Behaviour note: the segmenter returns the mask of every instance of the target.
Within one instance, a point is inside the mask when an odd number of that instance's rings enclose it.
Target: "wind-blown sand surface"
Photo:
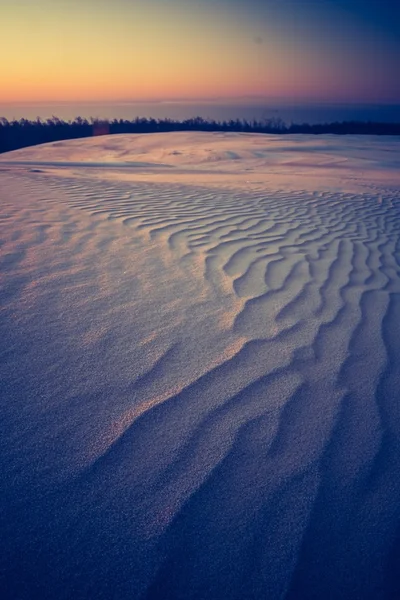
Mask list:
[[[1,290],[1,495],[2,598],[192,600],[358,599],[399,598],[400,528],[400,138],[174,133],[110,136],[48,144],[0,156]]]

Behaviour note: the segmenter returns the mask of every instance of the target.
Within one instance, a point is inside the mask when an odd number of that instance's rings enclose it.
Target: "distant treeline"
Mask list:
[[[400,123],[387,123],[350,121],[311,125],[306,123],[286,125],[281,119],[273,119],[262,121],[233,120],[225,121],[206,120],[200,117],[179,121],[169,119],[137,118],[133,120],[117,119],[110,120],[86,119],[78,117],[73,120],[65,121],[53,116],[45,121],[39,118],[35,120],[22,119],[9,121],[4,118],[0,118],[0,153],[34,145],[55,141],[108,134],[169,132],[178,131],[238,132],[278,134],[334,134],[343,135],[347,134],[400,135]]]

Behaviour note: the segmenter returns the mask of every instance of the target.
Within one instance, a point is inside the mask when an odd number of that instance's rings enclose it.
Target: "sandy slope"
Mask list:
[[[257,135],[181,133],[140,136],[118,136],[61,142],[18,151],[0,156],[2,453],[1,464],[6,486],[1,502],[3,542],[2,574],[6,598],[90,598],[203,599],[396,598],[400,593],[395,573],[399,560],[400,442],[399,386],[400,316],[400,140],[395,138],[278,137]]]
[[[179,132],[147,135],[118,135],[58,142],[15,151],[0,156],[0,165],[5,162],[45,169],[61,167],[60,175],[69,169],[73,170],[75,176],[82,176],[83,167],[93,166],[90,176],[120,180],[145,180],[222,186],[226,183],[253,189],[269,184],[276,188],[299,189],[299,176],[302,188],[313,190],[338,189],[348,191],[364,180],[395,185],[400,185],[400,138],[395,137],[357,136],[319,136],[295,135],[281,136],[254,134],[230,133]]]

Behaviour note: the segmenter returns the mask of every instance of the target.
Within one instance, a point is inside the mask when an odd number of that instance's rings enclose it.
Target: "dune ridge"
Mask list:
[[[269,136],[192,134],[163,136],[134,136],[65,142],[12,153],[1,158],[1,291],[3,466],[6,488],[2,504],[5,554],[1,570],[7,597],[78,598],[198,599],[395,598],[399,587],[393,571],[398,562],[400,479],[398,387],[400,339],[400,188],[397,184],[396,141],[370,139],[370,147],[359,147],[359,140],[286,140],[268,148]],[[140,164],[146,151],[150,158],[129,176],[88,166],[105,158],[119,170],[121,153]],[[218,177],[206,185],[205,163]],[[174,150],[168,170],[157,167]]]

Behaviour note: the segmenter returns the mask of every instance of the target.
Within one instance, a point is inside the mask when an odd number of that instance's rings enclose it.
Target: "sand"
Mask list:
[[[399,597],[400,527],[400,138],[356,137],[187,133],[111,136],[59,142],[0,155],[0,205],[1,465],[2,598],[191,600],[248,599],[370,599]]]

